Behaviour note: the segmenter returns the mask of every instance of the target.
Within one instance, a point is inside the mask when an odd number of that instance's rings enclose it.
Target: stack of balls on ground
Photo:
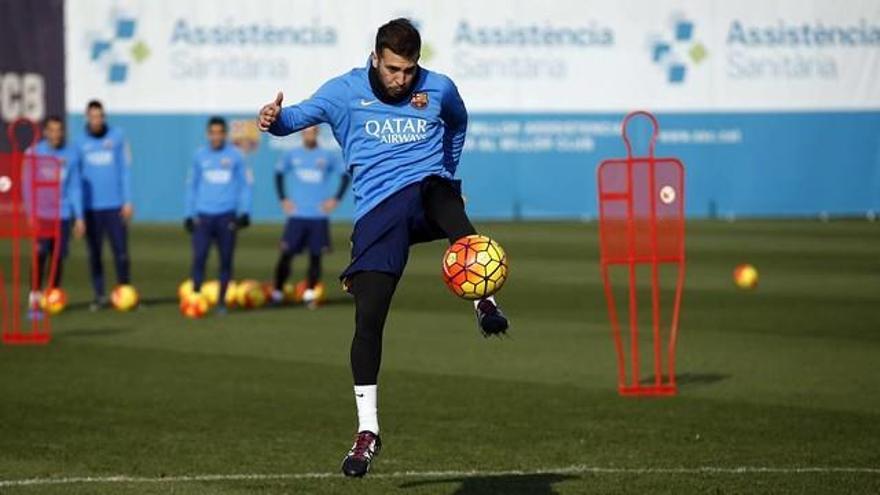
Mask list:
[[[249,279],[238,281],[230,281],[228,285],[224,300],[224,305],[226,309],[236,308],[249,310],[259,308],[271,302],[274,288],[272,284]],[[189,318],[200,318],[204,316],[219,303],[220,285],[218,280],[210,280],[203,283],[200,292],[194,292],[192,280],[188,279],[180,284],[178,288],[179,307],[182,314]],[[285,284],[282,299],[278,304],[293,303],[298,304],[308,302],[314,306],[325,301],[325,292],[323,284],[319,283],[313,290],[314,295],[311,301],[305,301],[304,296],[307,289],[307,284],[304,280],[296,284],[290,283]]]

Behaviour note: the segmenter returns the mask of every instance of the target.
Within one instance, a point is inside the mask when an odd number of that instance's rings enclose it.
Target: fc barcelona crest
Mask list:
[[[414,108],[421,109],[425,108],[428,104],[428,97],[427,93],[423,92],[417,92],[412,94],[411,100],[411,104]]]

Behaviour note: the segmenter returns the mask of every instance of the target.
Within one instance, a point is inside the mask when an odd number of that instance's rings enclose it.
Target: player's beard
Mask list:
[[[410,84],[403,87],[400,92],[391,93],[382,81],[377,69],[371,66],[369,68],[369,81],[373,92],[376,97],[384,103],[395,104],[405,101],[409,96],[415,83],[419,78],[421,69],[420,66],[416,66],[416,71],[411,80]]]

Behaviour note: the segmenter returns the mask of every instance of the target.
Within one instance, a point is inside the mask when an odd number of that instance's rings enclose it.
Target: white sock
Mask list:
[[[479,303],[484,300],[488,300],[490,301],[497,306],[497,304],[495,301],[494,295],[486,298],[474,300],[473,302],[475,308],[478,308]]]
[[[355,385],[354,390],[358,416],[358,432],[365,431],[370,431],[376,434],[379,434],[379,428],[377,410],[377,385]]]

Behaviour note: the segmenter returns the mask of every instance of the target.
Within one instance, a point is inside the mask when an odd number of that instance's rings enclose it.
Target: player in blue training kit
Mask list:
[[[43,211],[39,206],[35,215],[39,218],[53,219],[57,216],[60,220],[59,257],[55,269],[54,276],[50,275],[52,258],[56,248],[54,240],[50,238],[39,239],[37,245],[37,257],[36,274],[31,280],[37,282],[30,292],[29,303],[32,318],[40,316],[39,302],[41,295],[40,291],[45,277],[53,276],[51,280],[46,280],[46,287],[51,288],[61,287],[64,260],[68,253],[68,247],[71,230],[78,239],[86,233],[83,212],[79,154],[75,147],[67,144],[65,124],[59,116],[51,116],[46,119],[43,130],[43,139],[28,152],[40,157],[54,157],[60,166],[60,196],[57,203],[53,198],[49,207],[52,211]],[[25,170],[25,179],[27,182],[29,172]],[[25,166],[32,162],[25,160]]]
[[[344,195],[349,183],[349,178],[340,164],[336,154],[318,147],[318,126],[313,126],[302,130],[302,147],[293,149],[282,156],[276,167],[275,181],[278,197],[287,219],[280,244],[280,255],[276,266],[272,299],[277,303],[283,300],[283,287],[290,274],[292,257],[307,249],[309,253],[309,263],[306,280],[307,287],[303,295],[303,302],[313,310],[317,303],[314,288],[320,280],[322,255],[331,248],[328,216],[336,207]],[[335,187],[337,175],[341,177],[336,193],[331,196],[331,187]],[[290,176],[290,192],[289,196],[285,182],[286,176]]]
[[[107,306],[102,257],[102,246],[105,236],[109,239],[114,258],[118,284],[130,284],[130,263],[128,249],[127,225],[133,214],[130,173],[131,163],[131,152],[122,130],[107,125],[103,105],[96,99],[88,103],[86,113],[87,123],[85,131],[78,144],[82,167],[83,202],[85,213],[86,235],[89,252],[90,274],[95,296],[91,307],[93,311]]]
[[[220,262],[220,290],[218,300],[218,312],[225,313],[225,294],[232,276],[236,231],[250,226],[251,182],[242,154],[227,141],[227,123],[222,117],[212,117],[207,124],[208,145],[196,151],[187,179],[185,229],[192,234],[192,245],[193,257],[191,273],[194,291],[199,292],[204,281],[207,257],[212,243],[216,241]]]
[[[455,86],[448,77],[417,66],[421,45],[420,35],[410,21],[396,18],[378,29],[374,51],[366,68],[354,69],[325,83],[313,96],[298,104],[281,108],[282,94],[261,109],[257,122],[262,129],[280,137],[319,123],[328,123],[341,147],[352,178],[356,209],[352,245],[352,261],[341,277],[355,300],[355,333],[350,352],[359,425],[355,442],[343,460],[342,471],[347,476],[364,476],[381,447],[377,414],[377,378],[380,364],[383,328],[394,291],[405,267],[410,245],[444,238],[451,243],[462,237],[476,233],[465,212],[459,184],[454,178],[465,139],[468,114]],[[478,323],[485,336],[505,333],[509,323],[491,297],[475,302]]]

